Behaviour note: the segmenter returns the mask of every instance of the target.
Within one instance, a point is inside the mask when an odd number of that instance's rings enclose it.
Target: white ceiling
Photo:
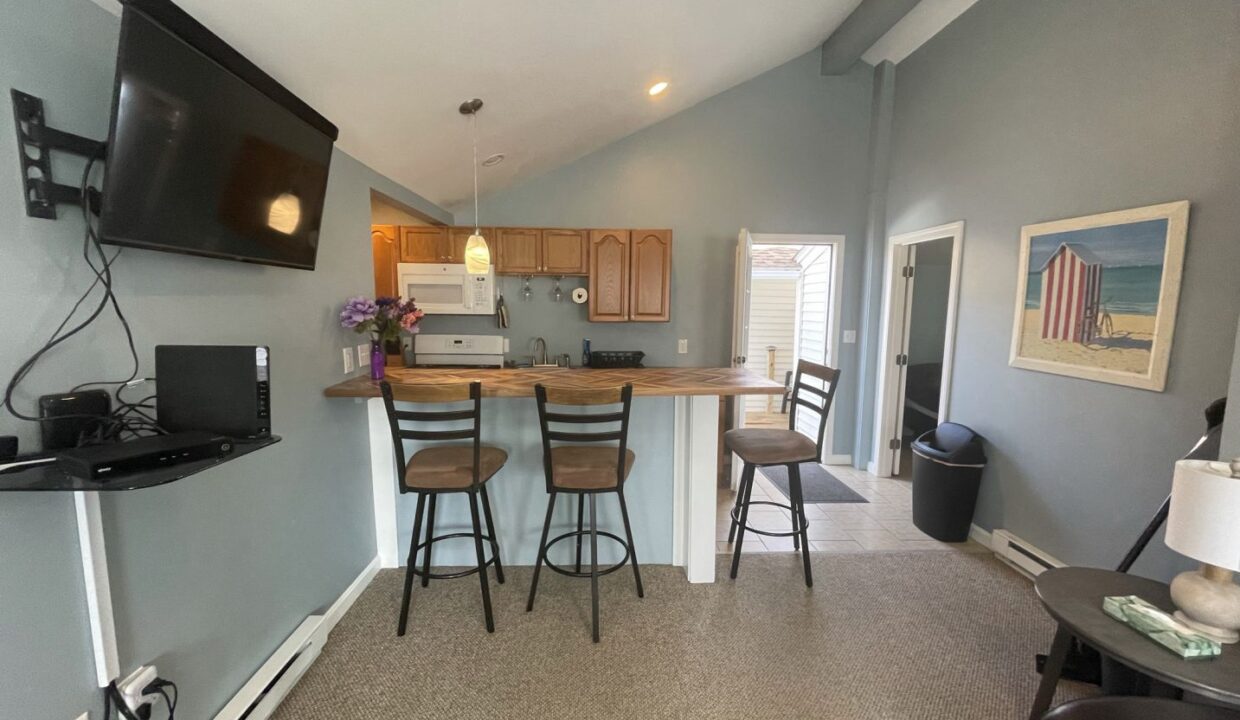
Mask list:
[[[470,197],[471,184],[468,124],[456,109],[463,100],[478,96],[487,103],[479,117],[479,159],[500,151],[508,156],[501,165],[480,170],[483,193],[555,168],[816,48],[848,15],[861,0],[304,0],[177,0],[178,4],[338,125],[341,149],[438,204],[450,206]],[[646,87],[663,78],[671,84],[663,96],[651,99]]]

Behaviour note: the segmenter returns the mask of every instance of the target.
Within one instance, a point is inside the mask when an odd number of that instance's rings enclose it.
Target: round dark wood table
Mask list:
[[[1035,580],[1035,590],[1046,610],[1057,622],[1058,626],[1030,716],[1031,720],[1038,720],[1049,709],[1073,636],[1131,669],[1171,686],[1229,705],[1240,705],[1240,645],[1224,645],[1222,654],[1216,658],[1186,660],[1159,645],[1128,626],[1106,615],[1102,608],[1104,596],[1135,595],[1166,611],[1174,610],[1168,585],[1149,579],[1108,570],[1070,567],[1046,570]]]

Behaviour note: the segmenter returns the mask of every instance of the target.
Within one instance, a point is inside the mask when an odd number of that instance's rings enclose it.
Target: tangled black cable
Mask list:
[[[91,382],[74,386],[72,392],[94,385],[114,385],[117,394],[138,376],[139,362],[131,327],[114,293],[111,267],[121,253],[120,247],[109,258],[95,229],[90,210],[90,174],[104,151],[101,150],[88,158],[79,184],[82,200],[82,214],[85,227],[82,252],[83,257],[95,276],[94,281],[79,298],[43,346],[18,367],[5,388],[3,399],[3,407],[16,418],[37,423],[41,418],[21,412],[14,406],[13,397],[18,386],[49,351],[73,337],[95,322],[110,304],[123,328],[133,365],[131,373],[124,380]],[[115,414],[101,421],[100,427],[112,435],[131,434],[140,426],[148,426],[142,429],[159,431],[153,420],[139,413],[136,420],[129,416],[143,408],[128,407],[119,415]],[[65,329],[85,302],[100,284],[104,289],[103,296],[88,317],[67,331]],[[91,255],[92,251],[97,255],[98,266]]]

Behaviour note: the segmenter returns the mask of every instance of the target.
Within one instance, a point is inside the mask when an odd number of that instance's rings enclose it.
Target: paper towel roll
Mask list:
[[[586,302],[588,298],[588,293],[586,288],[578,287],[573,290],[571,296],[573,302],[577,304],[582,304]]]

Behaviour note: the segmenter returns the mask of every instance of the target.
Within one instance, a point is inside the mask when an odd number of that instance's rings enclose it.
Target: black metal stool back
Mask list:
[[[840,375],[840,370],[832,368],[805,360],[799,360],[791,397],[791,409],[789,413],[789,429],[796,431],[799,408],[804,408],[818,416],[815,437],[815,443],[817,447],[817,461],[821,462],[824,455],[824,444],[827,421]],[[810,383],[806,378],[820,380],[826,387],[821,389]]]
[[[595,643],[600,641],[599,577],[623,568],[631,559],[638,597],[644,594],[623,488],[636,455],[627,447],[632,386],[596,389],[546,387],[540,384],[535,387],[544,454],[544,467],[549,500],[526,611],[532,611],[542,565],[566,576],[591,578],[592,602],[592,636]],[[556,498],[559,493],[578,494],[577,529],[548,540]],[[598,493],[614,493],[618,496],[626,537],[598,530],[596,500]],[[561,568],[547,558],[549,546],[571,537],[576,537],[576,562],[574,571]],[[620,543],[625,552],[621,560],[605,569],[598,568],[598,535]],[[587,413],[570,413],[549,409],[547,405],[570,406],[619,406],[618,410]],[[582,541],[587,535],[590,541],[591,552],[589,572],[582,572]],[[564,426],[605,425],[607,429],[558,429]],[[584,517],[587,500],[589,507],[589,529],[585,528]]]
[[[403,440],[435,441],[472,440],[474,477],[470,487],[479,486],[481,443],[481,382],[440,385],[392,385],[387,381],[381,381],[380,387],[390,426],[398,466],[402,471],[408,466]],[[414,411],[396,409],[395,401],[417,404],[439,404],[471,401],[472,407],[458,410]],[[459,426],[452,429],[435,430],[406,427],[401,423],[416,423],[431,425],[450,423]],[[414,492],[402,481],[398,486],[401,493]],[[470,427],[459,427],[462,421],[472,421]]]
[[[418,496],[397,634],[402,637],[406,630],[414,575],[421,576],[421,586],[426,587],[431,579],[451,579],[473,574],[479,575],[487,631],[494,632],[494,623],[486,568],[494,564],[498,583],[503,584],[504,577],[486,483],[506,461],[507,455],[501,450],[481,444],[481,382],[438,385],[395,385],[383,380],[380,388],[389,422],[397,465],[401,475],[398,486],[401,493],[415,492]],[[439,541],[470,536],[474,541],[477,563],[474,568],[452,573],[431,573],[432,544]],[[468,493],[473,531],[435,535],[435,518],[438,495],[452,492]],[[424,449],[407,459],[404,440],[427,441],[473,441],[467,445],[457,443]],[[402,410],[395,407],[397,401],[421,405],[469,403],[465,409]],[[492,557],[487,561],[483,551],[483,540],[491,545]],[[423,550],[421,570],[416,567],[418,550]],[[487,527],[485,534],[479,512],[479,499]],[[424,516],[426,529],[425,541],[421,541]],[[425,462],[419,459],[425,453]]]
[[[633,385],[596,390],[548,387],[538,384],[535,388],[544,454],[544,466],[547,491],[553,493],[552,443],[591,443],[617,442],[616,487],[622,486],[625,479],[628,431]],[[552,411],[547,408],[547,404],[578,406],[621,405],[619,410],[609,412],[572,414]],[[610,425],[612,429],[587,432],[573,432],[553,429],[551,425]],[[603,491],[613,491],[613,487]]]

